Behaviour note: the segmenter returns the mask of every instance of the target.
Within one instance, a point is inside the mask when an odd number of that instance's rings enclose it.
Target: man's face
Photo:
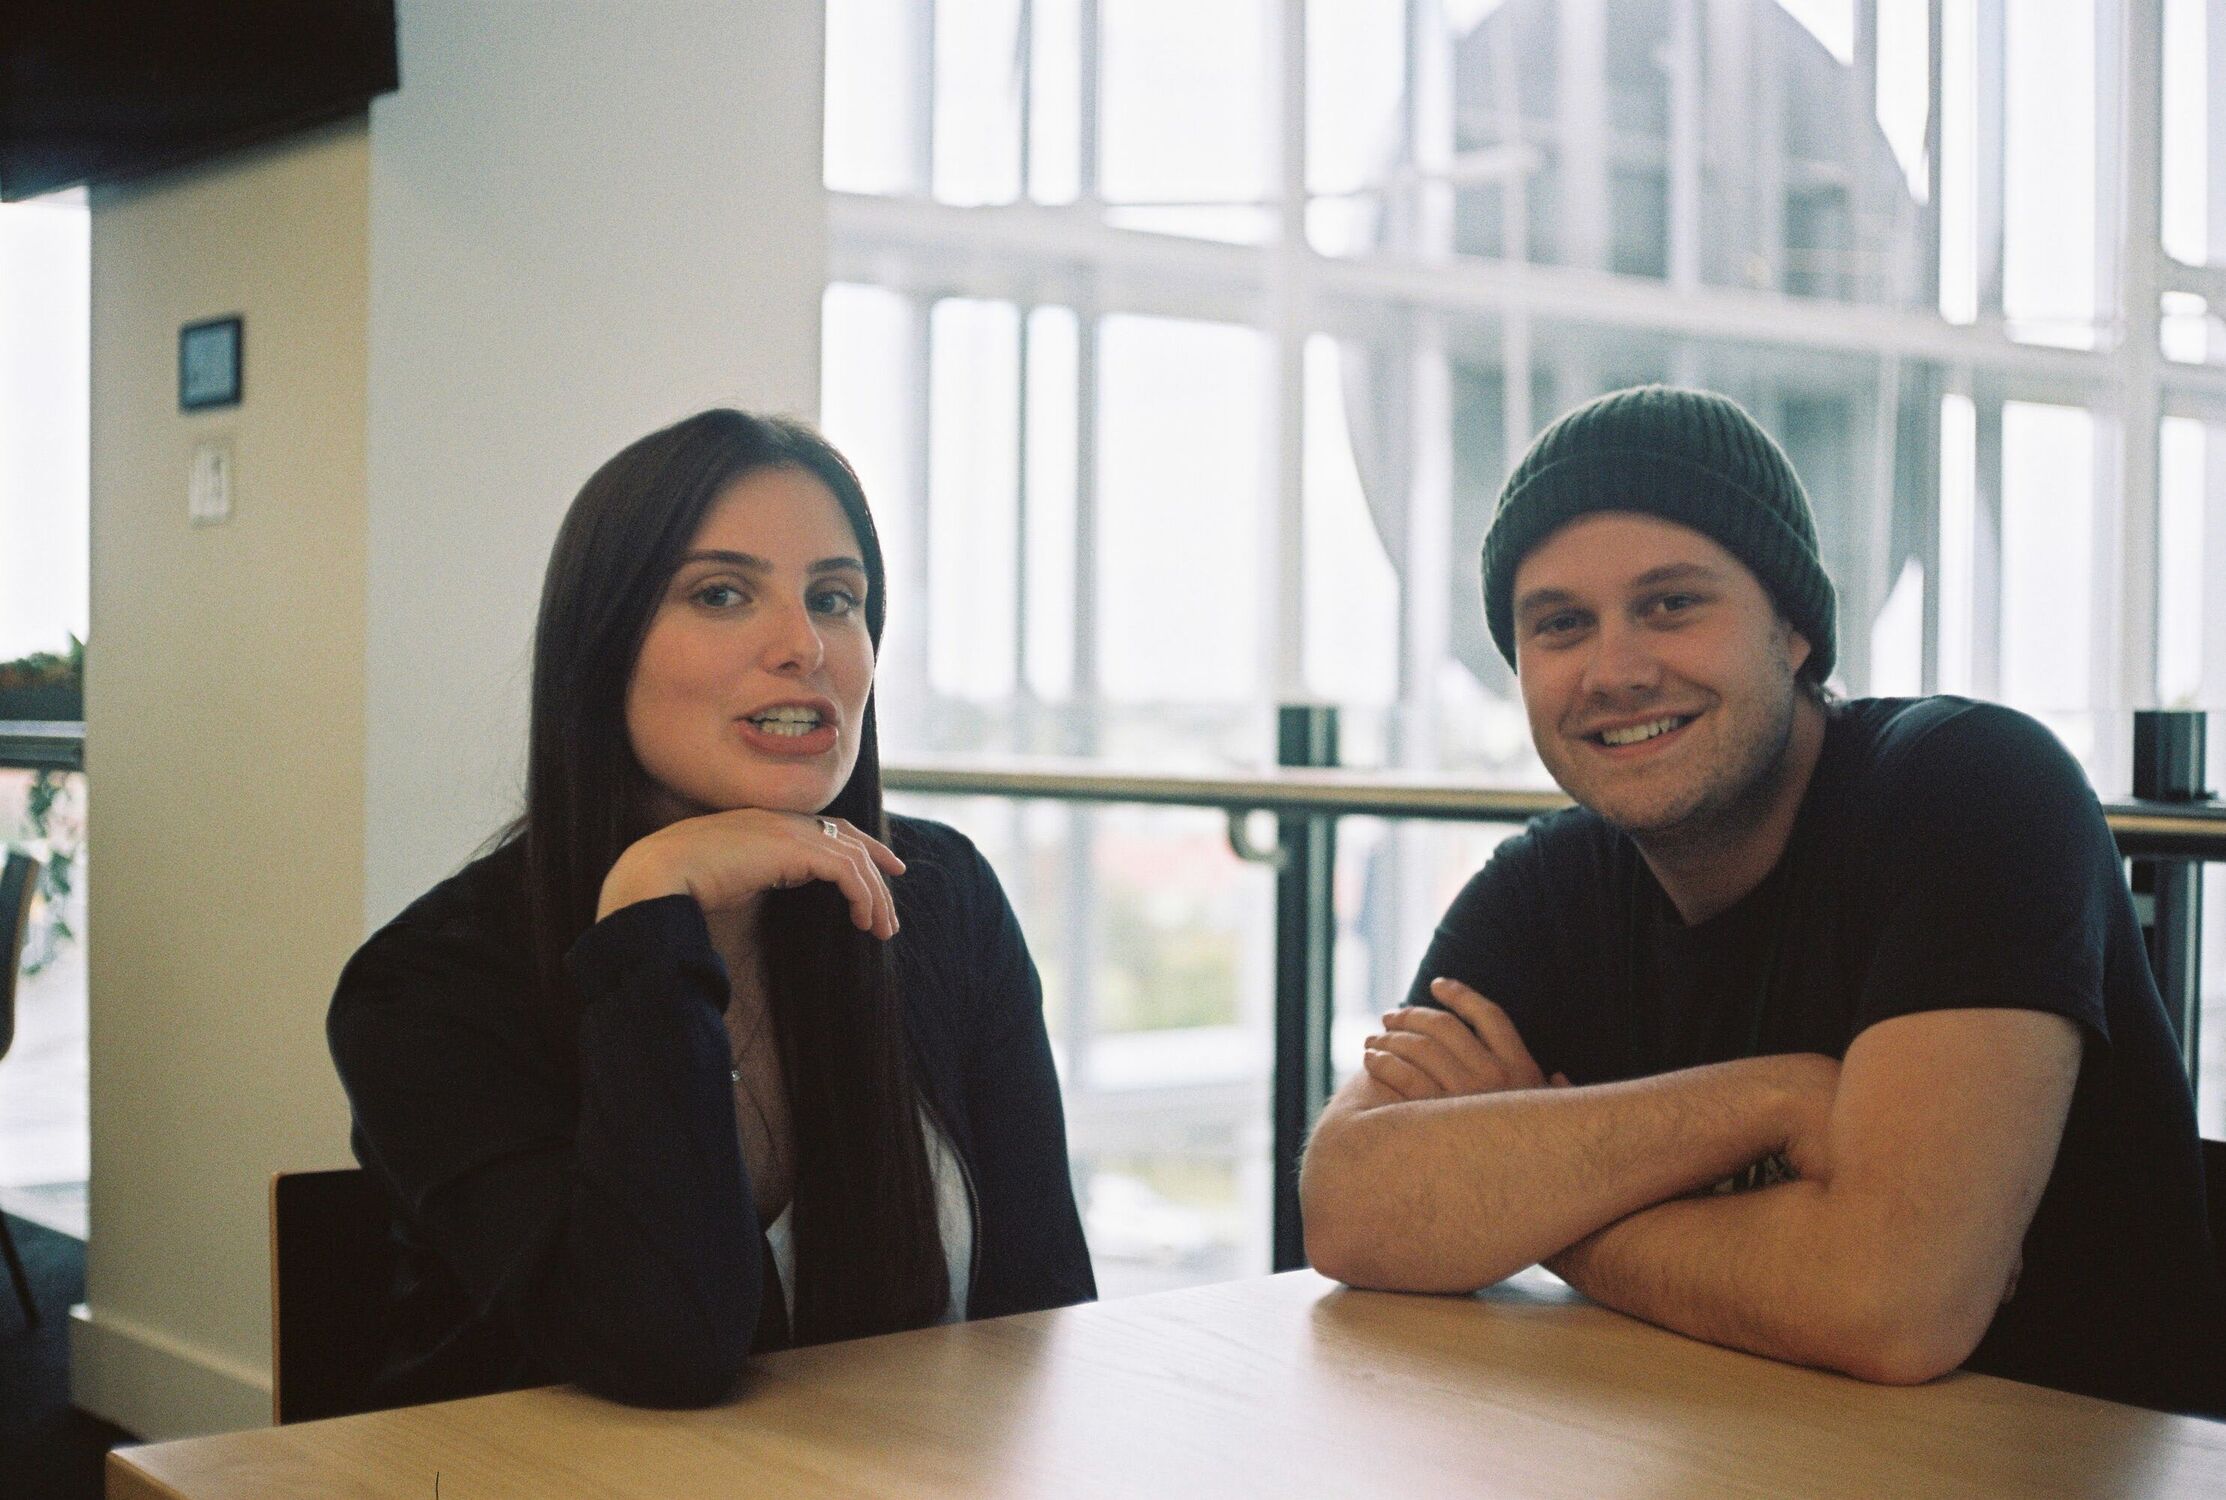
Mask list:
[[[1795,674],[1810,653],[1809,643],[1784,622],[1754,574],[1715,541],[1690,528],[1640,512],[1593,512],[1563,526],[1525,557],[1514,575],[1514,620],[1520,685],[1534,741],[1549,772],[1573,798],[1634,837],[1705,835],[1747,813],[1768,790],[1787,749],[1800,689]]]

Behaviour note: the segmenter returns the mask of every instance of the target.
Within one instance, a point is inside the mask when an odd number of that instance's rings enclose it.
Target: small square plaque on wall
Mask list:
[[[179,337],[179,406],[185,412],[237,405],[242,401],[243,318],[236,315],[183,325]]]

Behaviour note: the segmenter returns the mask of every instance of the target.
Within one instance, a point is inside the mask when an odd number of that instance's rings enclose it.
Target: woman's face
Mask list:
[[[833,800],[852,774],[875,667],[865,610],[868,584],[861,547],[833,493],[802,468],[782,467],[755,471],[736,481],[713,503],[657,607],[629,682],[625,702],[626,725],[636,759],[665,796],[658,813],[667,820],[742,807],[815,814]]]

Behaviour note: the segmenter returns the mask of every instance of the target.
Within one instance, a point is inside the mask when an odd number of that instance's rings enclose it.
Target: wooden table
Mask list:
[[[1469,1300],[1352,1292],[1304,1272],[779,1354],[756,1362],[726,1406],[698,1412],[645,1412],[554,1388],[124,1450],[110,1457],[109,1500],[231,1500],[283,1496],[434,1500],[562,1497],[863,1496],[1230,1497],[1650,1496],[2226,1496],[2226,1424],[2172,1417],[1988,1377],[1959,1375],[1924,1388],[1887,1389],[1706,1346],[1596,1308],[1534,1275]]]

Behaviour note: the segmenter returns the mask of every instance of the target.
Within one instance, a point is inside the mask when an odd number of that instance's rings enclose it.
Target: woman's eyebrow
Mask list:
[[[726,549],[704,549],[688,553],[681,560],[681,566],[707,562],[736,567],[746,571],[761,572],[772,570],[773,565],[770,561],[752,554]],[[840,571],[865,572],[864,564],[856,558],[848,556],[835,556],[817,560],[808,566],[807,572],[814,575]]]
[[[690,552],[681,559],[681,566],[704,562],[716,563],[737,567],[747,571],[760,572],[768,570],[773,566],[767,560],[751,554],[723,549],[707,549]]]

